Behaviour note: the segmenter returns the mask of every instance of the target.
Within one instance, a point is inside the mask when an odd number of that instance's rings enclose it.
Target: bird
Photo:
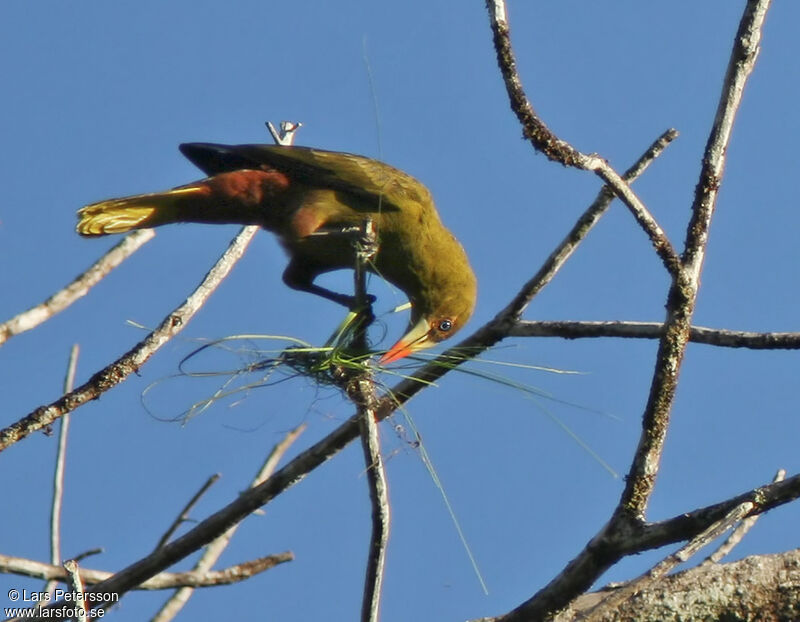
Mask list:
[[[257,225],[277,235],[290,260],[282,276],[285,284],[294,289],[309,292],[353,309],[356,302],[353,296],[338,293],[313,283],[319,274],[355,266],[356,246],[348,231],[358,230],[369,220],[374,228],[377,249],[367,268],[405,293],[410,303],[410,319],[406,333],[379,360],[385,365],[432,346],[454,335],[471,318],[477,299],[477,281],[464,248],[442,222],[428,188],[410,175],[378,160],[354,154],[297,146],[246,144],[183,143],[178,149],[208,177],[167,191],[110,199],[90,204],[78,210],[77,232],[82,236],[93,237],[182,222],[221,224]]]

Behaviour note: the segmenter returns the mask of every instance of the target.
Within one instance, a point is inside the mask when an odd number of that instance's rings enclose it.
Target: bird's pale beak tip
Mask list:
[[[379,360],[379,364],[383,366],[403,358],[412,353],[412,349],[402,341],[400,341],[387,351]]]
[[[429,339],[430,323],[426,318],[422,316],[417,322],[404,336],[383,355],[379,361],[380,365],[385,365],[408,356],[417,351],[430,347],[434,343]]]

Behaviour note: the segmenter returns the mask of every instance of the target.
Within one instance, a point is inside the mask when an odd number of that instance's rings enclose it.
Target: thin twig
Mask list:
[[[643,517],[655,484],[681,365],[689,337],[703,260],[705,256],[708,232],[724,170],[726,152],[735,116],[740,104],[744,86],[753,69],[761,38],[761,32],[771,0],[749,0],[739,25],[725,78],[716,116],[704,154],[700,180],[697,186],[682,261],[682,268],[671,285],[667,300],[667,319],[657,355],[653,379],[642,421],[642,432],[616,515],[624,513],[633,518]]]
[[[83,595],[84,591],[83,583],[81,577],[78,563],[74,560],[68,560],[64,562],[63,566],[68,574],[68,584],[74,596]],[[83,598],[74,598],[72,600],[77,610],[77,616],[75,616],[78,622],[86,622],[86,608]]]
[[[57,565],[61,563],[61,514],[63,499],[64,474],[66,458],[66,450],[69,427],[69,415],[67,414],[61,419],[53,482],[53,492],[50,521],[50,564]],[[63,393],[69,393],[73,389],[79,350],[78,344],[74,344],[71,349],[63,387]],[[48,581],[44,588],[44,592],[53,593],[58,583],[54,581]]]
[[[50,404],[40,407],[10,426],[0,431],[0,452],[34,432],[50,424],[63,415],[96,398],[122,381],[130,374],[135,372],[163,345],[182,330],[226,276],[241,257],[250,241],[258,230],[256,225],[243,228],[192,294],[166,317],[159,326],[142,341],[117,360],[95,374],[89,381]]]
[[[665,329],[663,323],[651,322],[616,321],[520,321],[509,329],[508,337],[559,337],[569,339],[611,337],[609,338],[621,338],[658,339],[662,337]],[[689,340],[694,343],[723,347],[774,350],[785,349],[789,350],[800,349],[800,332],[772,332],[764,333],[692,326],[689,335]]]
[[[257,486],[270,477],[277,467],[277,465],[290,447],[302,433],[305,429],[306,425],[301,425],[291,431],[277,444],[273,448],[251,483],[250,488]],[[199,575],[209,572],[229,543],[238,527],[238,523],[231,527],[209,544],[195,565],[193,571]],[[167,622],[173,619],[188,601],[193,592],[193,587],[185,586],[177,590],[164,604],[153,618],[151,622]]]
[[[377,401],[372,378],[358,378],[352,394],[357,394],[360,401],[360,434],[366,466],[366,475],[368,483],[372,510],[372,525],[362,604],[361,622],[377,622],[379,618],[381,595],[390,525],[390,510],[386,472],[382,457],[375,405]]]
[[[283,552],[234,565],[217,571],[162,572],[129,589],[150,591],[180,588],[186,586],[194,588],[227,585],[239,582],[275,566],[293,560],[295,556],[290,552]],[[0,572],[39,579],[67,582],[69,577],[67,571],[60,565],[54,565],[27,559],[0,554]],[[100,570],[81,568],[80,572],[84,585],[96,585],[112,577],[114,573]]]
[[[155,233],[151,230],[139,230],[126,236],[82,274],[63,289],[51,296],[46,301],[19,314],[0,325],[0,345],[12,337],[34,328],[68,307],[74,302],[83,296],[96,284],[116,267],[148,241],[154,237]]]
[[[290,146],[294,143],[295,133],[303,126],[301,122],[282,121],[280,124],[280,128],[278,131],[270,121],[265,123],[265,124],[274,141],[277,145]]]
[[[700,564],[700,566],[706,566],[717,563],[730,553],[741,541],[752,528],[761,516],[761,514],[754,514],[743,519],[739,525],[719,547]],[[779,469],[772,481],[776,483],[784,480],[786,475],[785,469]]]
[[[511,107],[523,128],[523,134],[535,148],[549,158],[564,165],[594,172],[613,189],[614,194],[626,205],[650,239],[653,246],[669,273],[674,276],[678,272],[680,261],[665,233],[641,201],[626,183],[603,158],[593,154],[583,154],[567,142],[555,135],[535,112],[524,90],[517,70],[515,57],[511,43],[505,0],[486,0],[498,63],[507,91]]]
[[[101,547],[94,547],[96,548],[89,549],[79,553],[71,558],[77,562],[81,562],[85,559],[97,555],[102,554],[105,550]]]
[[[530,302],[552,279],[607,210],[615,196],[610,186],[604,185],[592,203],[579,218],[570,231],[558,246],[548,257],[537,273],[528,281],[510,304],[499,314],[515,320],[519,318]],[[679,134],[676,129],[668,129],[658,137],[624,174],[625,181],[631,183],[636,180]]]
[[[736,507],[745,503],[753,504],[751,515],[762,514],[769,510],[796,500],[800,497],[800,474],[783,481],[778,481],[759,487],[718,503],[688,512],[684,512],[672,518],[653,523],[648,523],[635,531],[611,533],[605,543],[610,543],[610,550],[604,553],[620,556],[633,554],[690,539],[725,517]]]
[[[210,488],[220,478],[220,474],[216,473],[209,477],[206,481],[187,503],[173,522],[159,540],[156,546],[156,550],[163,547],[169,540],[178,528],[189,519],[189,514],[191,510],[202,497]]]

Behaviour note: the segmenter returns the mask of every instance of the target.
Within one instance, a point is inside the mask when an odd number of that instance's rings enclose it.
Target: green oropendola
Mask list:
[[[361,227],[368,218],[373,221],[378,247],[369,269],[404,291],[412,307],[408,332],[381,358],[381,363],[391,362],[428,347],[455,334],[470,318],[478,295],[476,280],[463,247],[441,222],[428,189],[417,180],[395,168],[364,156],[300,147],[264,145],[233,146],[203,143],[181,144],[180,151],[210,177],[163,192],[95,202],[79,210],[77,232],[84,236],[97,236],[179,222],[257,225],[276,234],[291,258],[282,278],[289,287],[310,292],[352,308],[355,299],[314,284],[315,277],[324,272],[355,266],[355,248],[351,237],[341,232]]]

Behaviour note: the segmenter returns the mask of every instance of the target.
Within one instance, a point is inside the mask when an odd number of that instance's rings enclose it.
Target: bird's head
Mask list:
[[[476,279],[464,255],[463,260],[452,263],[435,272],[418,295],[410,295],[411,315],[408,329],[405,335],[381,357],[380,364],[387,364],[433,346],[442,341],[451,337],[466,324],[473,312],[477,297],[477,284]]]

